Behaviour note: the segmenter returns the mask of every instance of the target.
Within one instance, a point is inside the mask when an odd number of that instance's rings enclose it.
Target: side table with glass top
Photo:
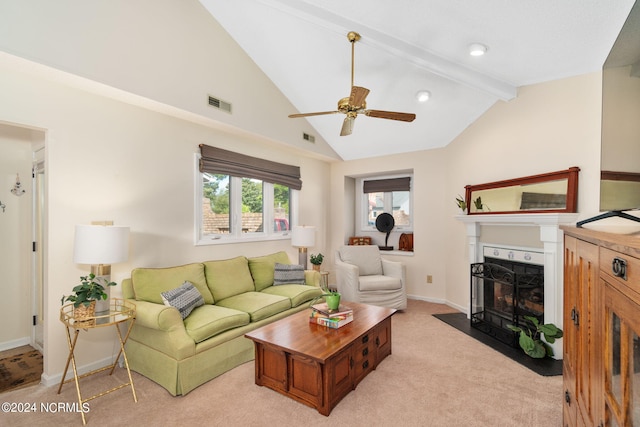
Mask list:
[[[98,312],[92,317],[84,317],[80,319],[75,317],[73,304],[69,304],[62,307],[60,313],[60,321],[65,324],[69,353],[58,391],[59,395],[64,383],[75,381],[76,388],[83,424],[86,425],[85,414],[83,404],[89,401],[125,387],[130,386],[132,391],[134,402],[138,402],[125,350],[125,346],[135,320],[135,304],[118,298],[111,298],[109,311]],[[80,330],[88,331],[97,328],[113,326],[116,331],[120,347],[118,354],[115,359],[113,364],[78,376],[75,356],[75,350]],[[110,370],[109,375],[112,375],[119,360],[122,354],[124,365],[127,371],[129,381],[110,389],[87,398],[83,398],[80,390],[79,379],[93,375],[106,370]],[[73,378],[65,380],[70,364],[73,370]],[[119,325],[125,325],[126,331],[124,337]],[[72,338],[71,330],[75,331]]]

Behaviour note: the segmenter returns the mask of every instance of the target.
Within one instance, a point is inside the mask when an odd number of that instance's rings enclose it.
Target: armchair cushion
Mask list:
[[[402,281],[398,278],[386,276],[376,275],[369,276],[360,276],[358,283],[360,292],[361,291],[393,290],[398,290],[402,288]]]
[[[340,253],[340,259],[344,262],[355,265],[359,268],[359,276],[379,275],[383,274],[380,254],[378,246],[343,246],[339,249]]]

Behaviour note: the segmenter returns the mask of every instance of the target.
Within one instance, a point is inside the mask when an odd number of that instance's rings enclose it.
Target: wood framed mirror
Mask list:
[[[476,185],[466,185],[465,190],[465,198],[468,214],[515,214],[538,213],[575,213],[577,209],[578,181],[579,167],[572,167],[566,170]]]

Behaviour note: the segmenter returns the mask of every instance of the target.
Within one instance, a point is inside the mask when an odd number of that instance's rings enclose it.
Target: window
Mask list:
[[[291,185],[286,185],[286,179],[268,176],[268,167],[276,168],[280,174],[287,166],[217,149],[206,151],[201,147],[202,156],[197,160],[196,197],[197,205],[196,236],[197,244],[229,243],[237,241],[283,239],[288,238],[296,206],[296,194],[301,185],[290,179]],[[233,166],[224,165],[225,156],[229,158],[233,157]],[[252,168],[261,167],[256,173]],[[240,161],[245,162],[240,168]]]
[[[361,231],[372,231],[376,230],[375,224],[377,216],[381,213],[386,212],[393,215],[395,222],[395,229],[404,230],[412,230],[412,199],[411,176],[403,176],[369,177],[358,180],[358,191],[360,195],[360,227]]]

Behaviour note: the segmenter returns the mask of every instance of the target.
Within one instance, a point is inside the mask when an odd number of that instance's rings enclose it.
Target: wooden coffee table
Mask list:
[[[255,342],[255,384],[265,386],[317,409],[322,415],[328,415],[341,399],[349,393],[370,372],[392,351],[391,332],[391,317],[397,310],[363,304],[342,302],[354,310],[354,321],[336,330],[309,322],[310,309],[302,311],[248,333],[244,335]]]

